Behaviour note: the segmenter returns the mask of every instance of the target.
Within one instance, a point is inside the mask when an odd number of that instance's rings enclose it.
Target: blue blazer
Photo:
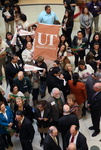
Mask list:
[[[8,119],[5,119],[7,118],[3,115],[4,114],[0,112],[0,134],[2,134],[7,133],[7,132],[4,127],[8,127],[8,125],[11,121],[13,124],[13,114],[9,106],[6,106],[6,110],[7,108],[6,112]]]

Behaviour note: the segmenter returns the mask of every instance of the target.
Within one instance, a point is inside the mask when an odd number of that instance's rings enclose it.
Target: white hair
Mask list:
[[[55,91],[59,91],[59,89],[55,87],[56,88],[53,88],[51,92],[51,96],[53,96]]]

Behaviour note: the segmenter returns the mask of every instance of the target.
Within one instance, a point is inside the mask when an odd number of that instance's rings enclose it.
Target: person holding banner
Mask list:
[[[3,39],[0,37],[0,53],[5,52],[3,54],[0,54],[0,77],[2,77],[2,66],[3,66],[5,70],[5,57],[7,53],[5,51],[7,47],[8,48],[9,47],[7,43],[1,40]],[[2,84],[2,80],[0,80],[0,86]]]
[[[13,115],[9,107],[10,106],[5,106],[4,102],[1,101],[0,104],[0,134],[2,134],[2,136],[5,142],[6,146],[7,149],[9,145],[12,146],[13,146],[13,144],[11,140],[11,137],[8,133],[8,132],[11,128],[13,124]]]
[[[37,20],[39,23],[49,24],[53,25],[54,20],[58,20],[58,19],[56,15],[52,10],[51,12],[51,7],[48,5],[46,5],[45,8],[45,10],[40,13]]]

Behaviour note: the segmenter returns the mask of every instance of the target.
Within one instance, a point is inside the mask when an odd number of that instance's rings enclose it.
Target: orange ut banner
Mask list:
[[[38,26],[36,32],[35,38],[34,51],[34,59],[37,59],[38,56],[43,56],[45,60],[51,60],[53,61],[57,59],[57,54],[58,42],[59,32],[60,26],[58,25],[50,25],[42,24],[38,24]]]

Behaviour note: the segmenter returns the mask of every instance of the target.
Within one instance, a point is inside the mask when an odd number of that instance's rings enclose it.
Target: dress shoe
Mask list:
[[[13,147],[13,143],[11,142],[9,142],[9,144],[12,148]]]
[[[7,144],[5,144],[5,148],[8,149],[9,145]]]
[[[101,132],[98,133],[94,132],[92,135],[92,137],[98,136],[97,135]]]
[[[41,139],[40,146],[40,148],[43,144],[44,139],[45,138]]]
[[[88,128],[90,129],[88,130],[94,130],[94,127],[92,126]]]

